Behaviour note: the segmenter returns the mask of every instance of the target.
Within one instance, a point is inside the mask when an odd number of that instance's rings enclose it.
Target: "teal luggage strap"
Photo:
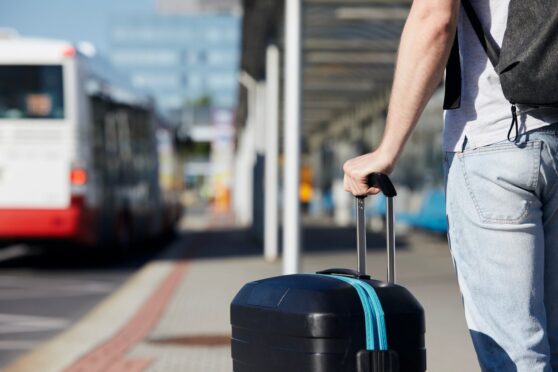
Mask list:
[[[366,335],[366,350],[388,350],[387,340],[387,336],[384,313],[379,299],[373,287],[367,283],[361,280],[353,278],[337,275],[325,275],[325,276],[337,279],[350,284],[356,291],[361,301],[364,311]]]

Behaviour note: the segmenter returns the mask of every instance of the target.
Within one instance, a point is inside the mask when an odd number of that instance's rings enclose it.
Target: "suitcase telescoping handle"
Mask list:
[[[387,283],[395,283],[396,279],[395,270],[395,246],[393,198],[397,195],[396,191],[391,181],[388,176],[382,173],[373,173],[368,176],[367,185],[379,188],[386,198],[386,230],[387,252]],[[365,200],[366,196],[361,197],[356,197],[357,205],[357,264],[359,275],[366,275],[366,228],[365,205]]]
[[[388,263],[387,272],[387,283],[395,283],[395,249],[393,198],[398,194],[388,176],[382,173],[373,173],[368,176],[367,183],[370,186],[374,186],[379,188],[386,198],[386,209],[387,259]],[[328,275],[335,274],[349,276],[361,279],[367,279],[371,278],[366,274],[366,237],[365,196],[361,197],[356,197],[357,207],[357,270],[343,269],[336,268],[318,272],[318,274],[324,274]]]

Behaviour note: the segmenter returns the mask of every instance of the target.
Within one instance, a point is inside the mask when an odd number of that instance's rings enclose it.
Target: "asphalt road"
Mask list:
[[[0,246],[0,369],[21,355],[35,348],[40,344],[68,328],[83,316],[102,300],[117,289],[128,278],[158,252],[151,246],[129,257],[115,261],[102,260],[80,252],[62,251],[22,245]]]

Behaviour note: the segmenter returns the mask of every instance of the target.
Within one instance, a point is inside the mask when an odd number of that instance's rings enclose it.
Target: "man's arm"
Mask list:
[[[373,172],[390,173],[399,157],[407,140],[415,126],[426,105],[442,78],[455,35],[460,0],[414,0],[401,37],[385,129],[381,143],[375,151],[349,160],[343,165],[345,190],[357,195],[374,194],[380,191],[376,188],[368,188],[366,184],[366,176]]]

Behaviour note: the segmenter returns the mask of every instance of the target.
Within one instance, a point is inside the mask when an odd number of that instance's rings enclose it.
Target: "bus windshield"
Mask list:
[[[63,81],[63,73],[61,65],[0,65],[0,119],[64,119]]]

